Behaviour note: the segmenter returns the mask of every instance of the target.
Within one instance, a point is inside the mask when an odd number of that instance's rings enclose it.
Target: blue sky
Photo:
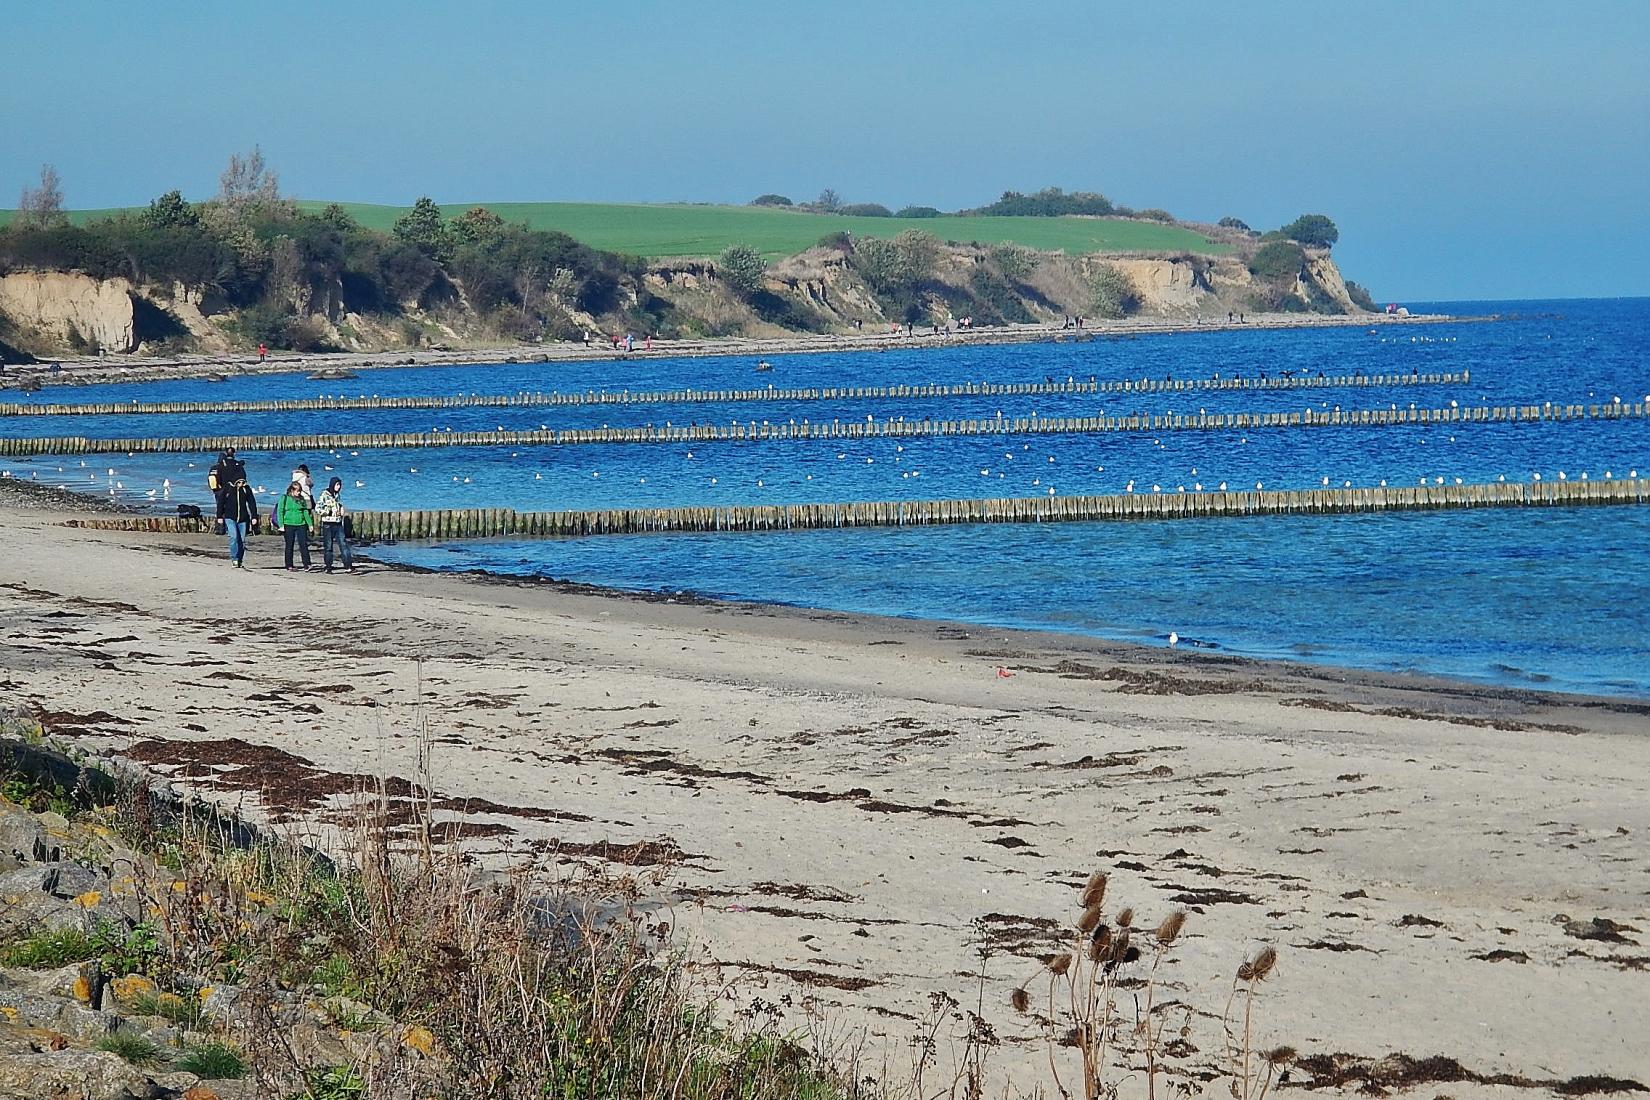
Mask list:
[[[804,5],[719,2],[310,2],[16,0],[4,13],[6,56],[22,64],[0,86],[0,200],[8,206],[45,161],[58,166],[72,207],[138,204],[172,187],[205,198],[229,152],[260,143],[291,195],[375,202],[552,200],[743,201],[768,190],[806,199],[828,185],[850,200],[956,208],[1051,184],[1209,220],[1229,213],[1266,228],[1308,211],[1329,213],[1341,226],[1340,264],[1383,299],[1650,295],[1650,1],[1274,3],[1114,3],[844,2]]]

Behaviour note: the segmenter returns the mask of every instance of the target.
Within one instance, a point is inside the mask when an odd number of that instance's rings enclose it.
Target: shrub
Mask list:
[[[247,343],[280,347],[284,345],[284,337],[287,323],[295,317],[289,306],[273,303],[261,303],[242,310],[233,326]]]
[[[451,245],[450,235],[439,208],[428,196],[418,198],[411,209],[394,222],[392,231],[397,238],[418,248],[431,258],[442,259],[448,255]]]
[[[1332,220],[1322,214],[1304,214],[1292,222],[1280,228],[1278,232],[1284,237],[1309,247],[1320,248],[1331,248],[1338,240],[1338,230]]]
[[[941,217],[943,212],[933,206],[904,206],[894,215],[900,218],[923,219]]]
[[[1025,246],[1011,243],[995,245],[990,251],[990,260],[1000,273],[1007,278],[1019,281],[1030,277],[1042,263],[1042,257],[1038,252]]]
[[[794,205],[791,199],[782,195],[771,193],[766,193],[750,201],[749,206],[766,206],[789,207]]]
[[[1238,218],[1230,216],[1220,218],[1217,225],[1224,228],[1234,229],[1244,232],[1251,232],[1250,228],[1247,223]]]
[[[1099,317],[1113,319],[1125,317],[1137,311],[1142,303],[1139,291],[1129,276],[1113,264],[1099,264],[1091,275],[1092,312]]]
[[[1304,263],[1304,254],[1300,246],[1290,241],[1275,240],[1263,245],[1251,258],[1248,265],[1250,271],[1258,277],[1270,280],[1292,279],[1298,275]]]
[[[1147,208],[1136,212],[1134,216],[1138,218],[1165,223],[1172,223],[1176,220],[1173,215],[1161,208]]]
[[[843,205],[836,212],[847,216],[872,217],[892,217],[893,213],[888,207],[877,203],[858,203]]]
[[[449,223],[449,228],[452,235],[457,240],[471,243],[487,241],[497,237],[504,231],[505,223],[501,217],[489,209],[477,206],[470,209]]]
[[[836,231],[822,236],[817,243],[818,247],[834,249],[845,253],[853,251],[853,240],[851,234],[845,231]]]
[[[1378,311],[1379,307],[1368,289],[1353,281],[1346,281],[1347,293],[1353,304],[1366,311]]]
[[[1104,216],[1120,212],[1103,194],[1087,192],[1066,193],[1058,187],[1049,187],[1030,195],[1007,190],[995,203],[967,212],[972,214],[991,216],[1043,216],[1088,215]]]
[[[970,276],[970,288],[974,302],[970,310],[978,324],[991,324],[1004,322],[1025,323],[1035,320],[1007,281],[986,266],[977,266]]]
[[[742,297],[748,297],[762,288],[767,265],[758,252],[749,246],[735,243],[722,251],[717,262],[717,273],[727,285]]]

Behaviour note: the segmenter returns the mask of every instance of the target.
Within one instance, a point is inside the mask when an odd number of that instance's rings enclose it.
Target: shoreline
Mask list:
[[[1092,633],[921,615],[895,615],[794,604],[780,600],[752,600],[689,589],[631,589],[528,572],[506,572],[480,568],[446,569],[386,559],[373,555],[373,543],[350,544],[356,558],[396,572],[461,578],[506,587],[547,587],[559,594],[660,604],[712,605],[729,609],[761,609],[805,615],[836,615],[869,623],[908,622],[935,628],[972,628],[1019,633],[1048,644],[1061,639],[1068,645],[1091,641],[1112,657],[1108,646],[1124,646],[1124,654],[1163,653],[1224,665],[1244,663],[1260,666],[1280,665],[1302,675],[1322,675],[1348,683],[1365,675],[1387,685],[1432,691],[1488,691],[1553,707],[1569,703],[1650,714],[1650,693],[1604,694],[1534,686],[1423,671],[1402,671],[1274,656],[1258,656],[1224,648],[1224,643],[1208,643],[1208,648],[1192,639],[1181,649]],[[69,488],[12,478],[0,478],[0,503],[15,495],[24,507],[58,512],[66,519],[94,518],[98,515],[125,516],[169,515],[156,506],[114,502]],[[209,533],[174,536],[199,556],[215,557],[221,547]]]
[[[883,614],[771,600],[744,599],[689,589],[630,589],[534,573],[512,573],[476,567],[445,569],[385,559],[372,554],[373,543],[352,544],[353,557],[391,571],[419,575],[455,577],[503,587],[546,588],[559,594],[605,599],[795,613],[805,617],[833,615],[867,624],[912,623],[935,629],[972,629],[1006,631],[1050,644],[1062,639],[1070,647],[1088,641],[1101,648],[1096,651],[1110,657],[1166,653],[1194,663],[1201,660],[1217,665],[1246,663],[1264,667],[1278,665],[1304,676],[1320,675],[1344,684],[1372,677],[1369,686],[1402,687],[1421,691],[1505,693],[1507,699],[1548,706],[1573,704],[1650,715],[1650,693],[1605,694],[1521,685],[1425,671],[1410,672],[1242,653],[1217,642],[1202,644],[1187,638],[1187,649],[1174,648],[1092,633],[969,620]],[[24,507],[60,513],[65,520],[111,515],[167,515],[155,505],[112,502],[71,488],[39,484],[14,478],[0,479],[0,503],[14,495]],[[220,558],[221,545],[211,535],[176,535],[179,545],[175,552]],[[1120,655],[1109,647],[1123,647]]]
[[[595,864],[640,875],[669,869],[671,921],[750,998],[800,992],[875,1044],[902,1047],[934,993],[973,994],[981,935],[991,947],[984,1014],[1004,1038],[997,1069],[1033,1081],[1046,1063],[1034,1032],[1006,1006],[1089,870],[1110,869],[1117,904],[1136,904],[1148,924],[1177,907],[1192,917],[1167,976],[1185,1003],[1218,1012],[1235,963],[1254,942],[1276,943],[1283,959],[1260,1016],[1260,1039],[1315,1053],[1442,1055],[1477,1073],[1650,1079],[1642,915],[1650,809],[1635,793],[1650,764],[1645,705],[959,624],[608,591],[370,565],[357,577],[285,573],[275,539],[255,540],[243,573],[197,539],[64,528],[61,511],[19,506],[0,530],[0,607],[13,629],[0,638],[0,686],[75,748],[138,758],[176,785],[227,806],[308,821],[325,815],[333,775],[407,775],[428,737],[447,815],[472,827],[472,852],[485,863]],[[1192,1069],[1219,1055],[1219,1025],[1197,1020]],[[1469,1082],[1449,1087],[1460,1100],[1497,1095]],[[1588,938],[1618,926],[1620,941]]]
[[[1187,321],[1169,318],[1137,318],[1115,321],[1097,320],[1081,331],[1046,324],[1009,325],[937,335],[843,334],[800,334],[781,337],[657,340],[652,350],[615,351],[599,344],[503,345],[455,349],[364,352],[292,353],[272,355],[264,363],[247,354],[199,355],[153,358],[130,355],[59,359],[60,371],[50,371],[50,360],[28,366],[8,365],[0,375],[0,392],[19,388],[25,378],[44,386],[115,384],[335,370],[368,370],[398,367],[487,365],[503,363],[545,363],[751,356],[790,356],[839,352],[1082,341],[1185,333],[1467,323],[1497,319],[1493,316],[1419,315],[1400,318],[1386,314],[1334,315],[1267,313],[1241,323]]]

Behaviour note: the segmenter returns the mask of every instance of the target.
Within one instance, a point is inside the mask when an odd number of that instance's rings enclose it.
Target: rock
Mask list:
[[[350,380],[359,378],[357,373],[345,367],[331,367],[317,370],[312,372],[307,376],[309,380],[331,381]]]
[[[14,934],[36,930],[82,926],[85,922],[88,908],[95,908],[101,901],[101,892],[95,901],[87,897],[105,882],[97,873],[77,864],[56,861],[56,863],[32,864],[0,876],[0,930]]]
[[[78,345],[96,351],[127,353],[135,347],[132,285],[124,278],[100,280],[78,273],[56,272],[16,272],[0,277],[0,310],[20,329],[36,333],[42,339],[63,347]]]
[[[129,1100],[167,1095],[156,1090],[156,1083],[144,1072],[126,1063],[113,1053],[79,1049],[65,1049],[0,1058],[0,1100],[41,1100],[48,1097],[54,1100]]]
[[[10,989],[0,990],[0,1023],[8,1023],[21,1027],[40,1028],[62,1033],[83,1042],[93,1042],[107,1034],[121,1019],[115,1014],[98,1012],[71,1000]]]
[[[46,829],[34,815],[18,807],[6,805],[0,807],[0,867],[9,870],[28,862],[57,860],[61,854],[48,842]],[[5,860],[13,861],[10,867],[4,865]]]

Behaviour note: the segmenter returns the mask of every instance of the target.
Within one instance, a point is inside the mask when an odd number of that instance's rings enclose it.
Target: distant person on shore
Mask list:
[[[244,464],[239,461],[233,448],[222,451],[218,461],[208,473],[208,485],[215,498],[217,519],[222,522],[227,536],[232,567],[244,568],[243,562],[247,537],[256,521],[258,508],[255,495],[248,484]]]
[[[294,480],[275,507],[275,524],[284,536],[284,563],[287,571],[297,571],[294,565],[294,548],[300,551],[304,571],[312,568],[308,543],[308,538],[314,515],[312,508],[301,484]]]
[[[627,332],[624,338],[624,348],[627,353],[633,352],[634,344],[634,338],[633,333]]]
[[[351,551],[347,542],[345,522],[346,510],[341,501],[343,481],[335,476],[318,497],[315,506],[315,515],[322,533],[323,562],[326,573],[334,572],[333,548],[336,544],[344,570],[355,573]]]
[[[260,343],[257,350],[259,362],[263,363],[267,360],[268,350],[266,344]]]

